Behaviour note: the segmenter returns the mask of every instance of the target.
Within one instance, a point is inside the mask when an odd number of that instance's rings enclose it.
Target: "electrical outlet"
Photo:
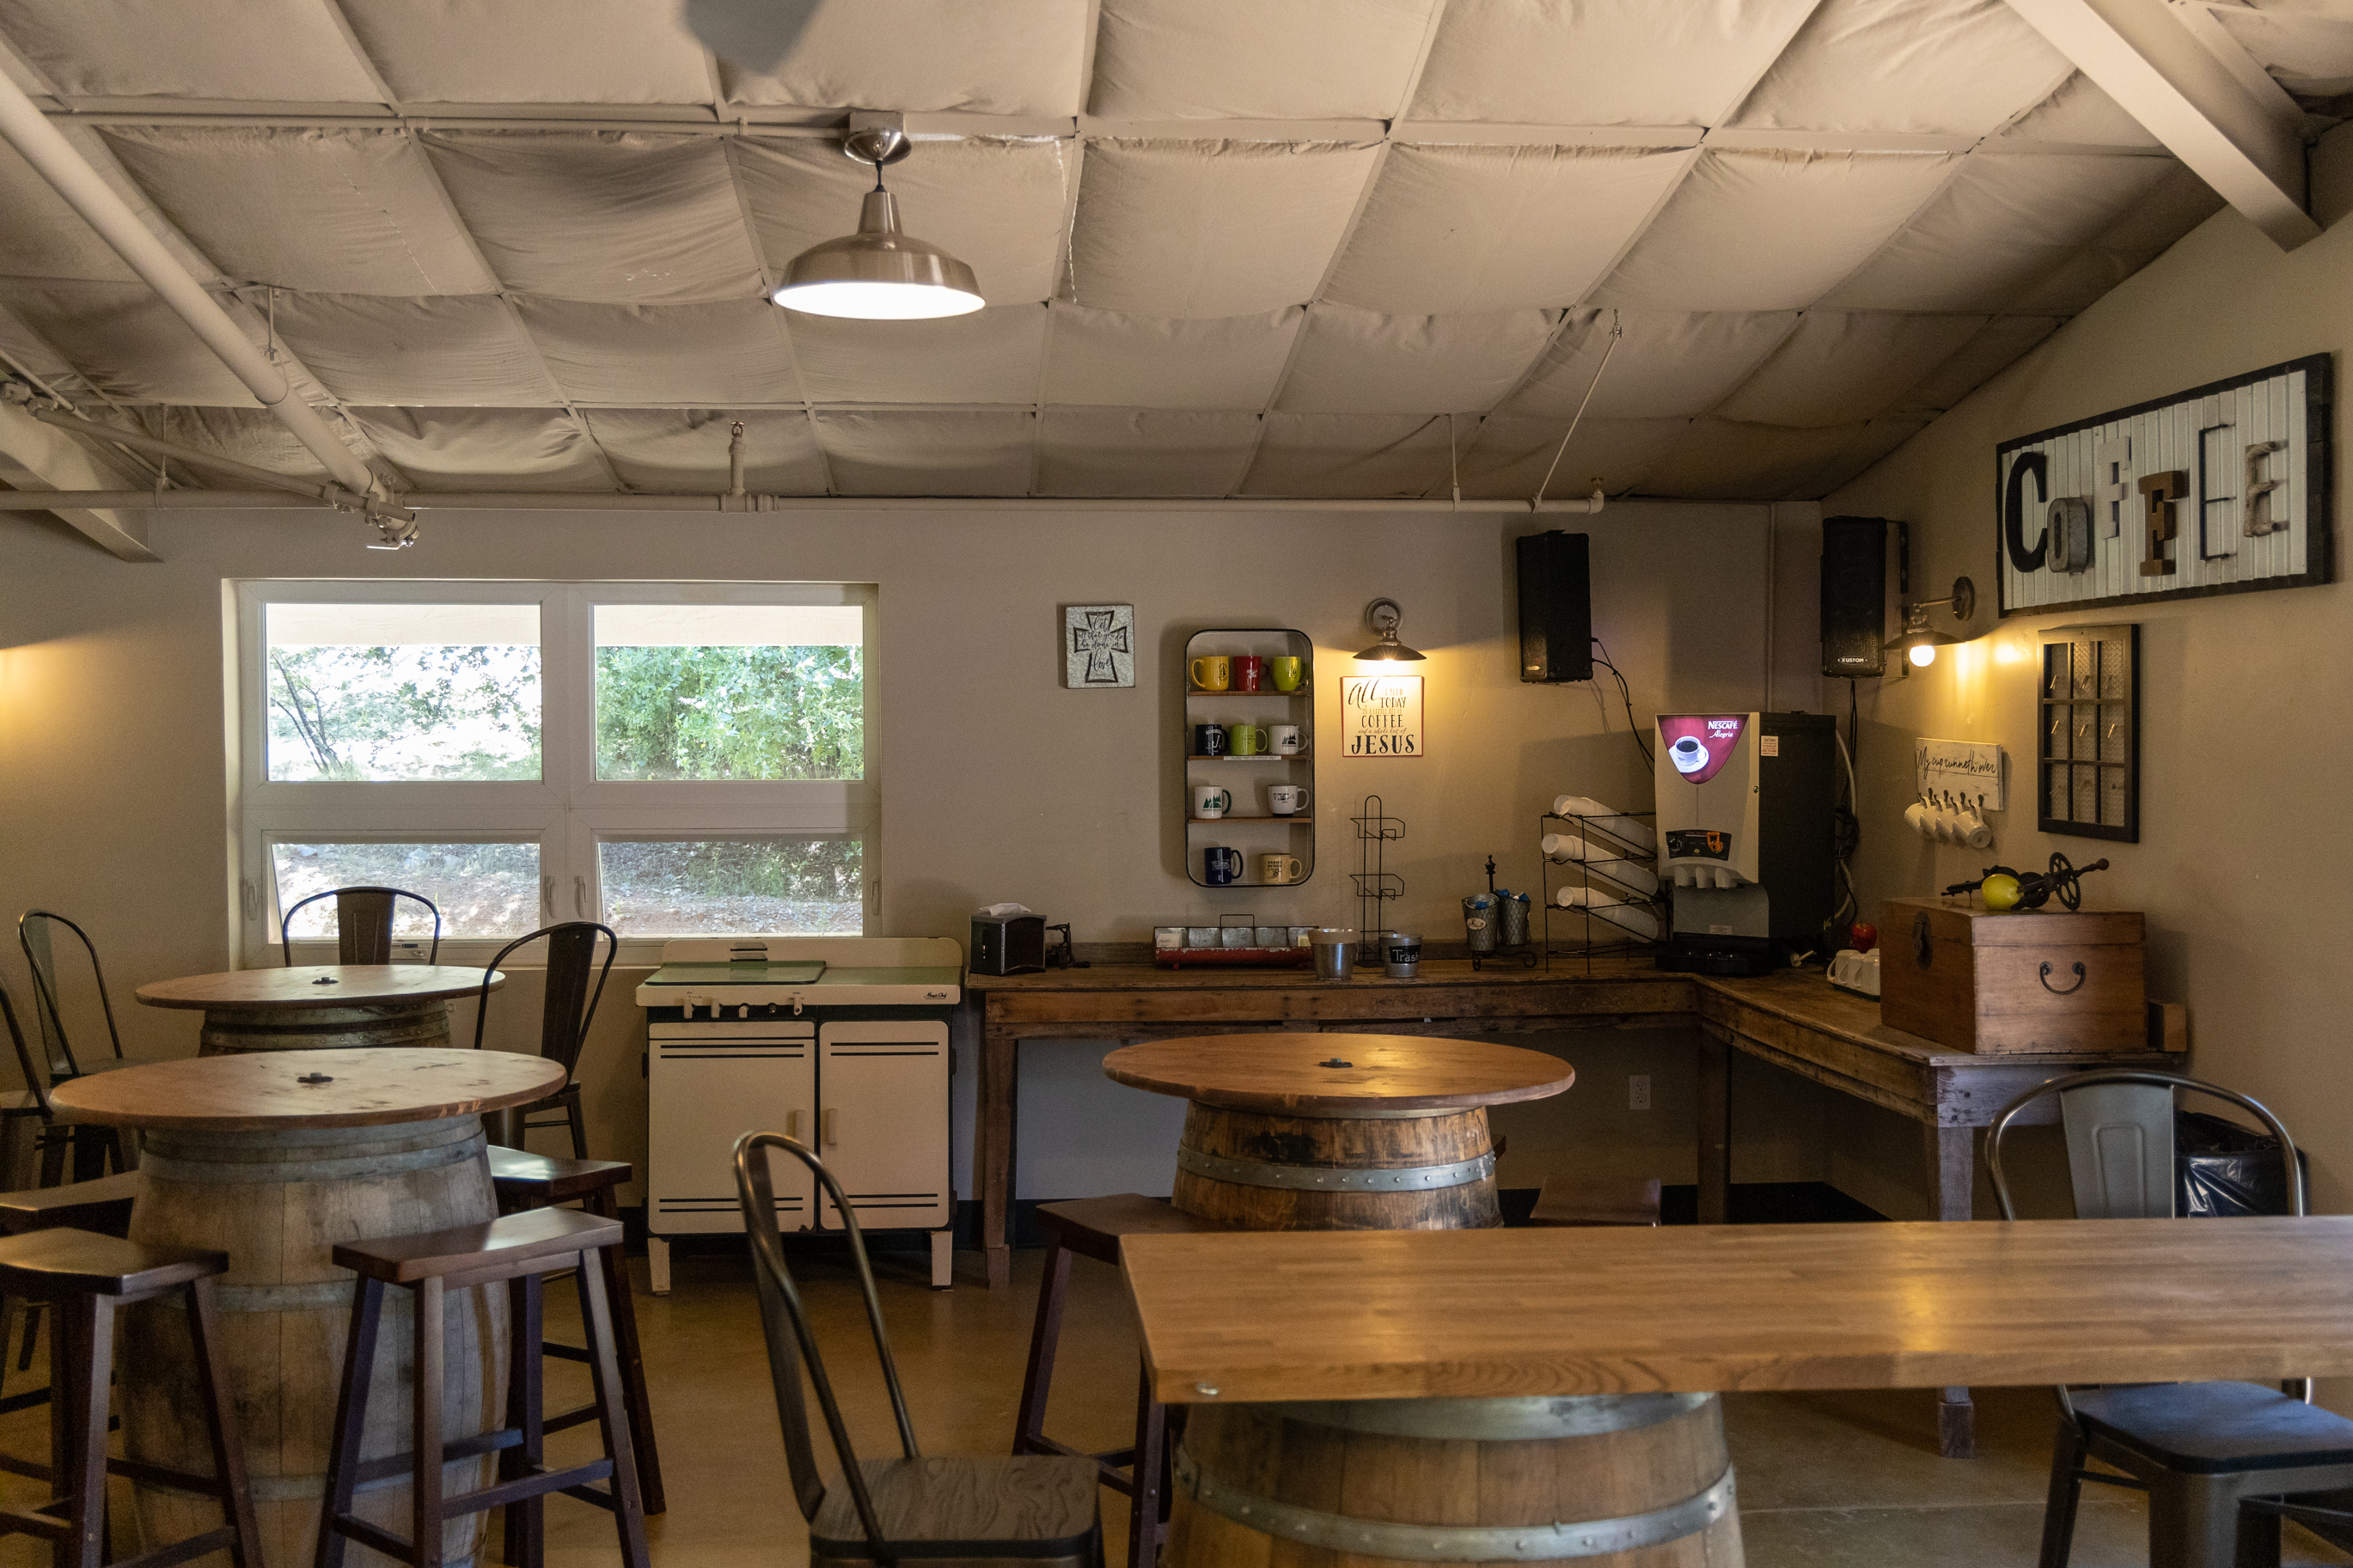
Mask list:
[[[1647,1110],[1651,1109],[1651,1080],[1650,1075],[1629,1075],[1629,1109],[1635,1110]]]

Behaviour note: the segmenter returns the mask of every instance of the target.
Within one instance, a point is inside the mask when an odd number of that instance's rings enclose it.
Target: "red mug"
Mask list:
[[[1243,655],[1231,658],[1231,689],[1240,692],[1255,692],[1261,689],[1263,662],[1261,657]]]

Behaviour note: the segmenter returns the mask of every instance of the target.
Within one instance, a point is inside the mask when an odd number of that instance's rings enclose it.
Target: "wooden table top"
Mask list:
[[[143,1065],[61,1083],[51,1090],[51,1100],[73,1121],[166,1129],[231,1131],[388,1124],[474,1114],[532,1102],[560,1089],[567,1077],[561,1064],[518,1053],[454,1048],[363,1047],[199,1057]],[[301,1082],[311,1075],[325,1075],[327,1082]]]
[[[165,1008],[259,1007],[283,1009],[362,1005],[387,1002],[420,1002],[477,993],[484,982],[480,969],[442,965],[386,964],[383,965],[326,965],[250,969],[154,982],[138,988],[134,995],[143,1005]],[[501,988],[506,977],[501,972],[491,976],[491,990]]]
[[[1137,1306],[1155,1397],[1165,1402],[1240,1401],[1857,1388],[2278,1378],[2353,1373],[2353,1215],[2300,1219],[2047,1221],[1458,1231],[1237,1233],[1129,1237],[1122,1263]]]
[[[1539,1099],[1564,1091],[1576,1081],[1570,1064],[1545,1053],[1488,1041],[1374,1034],[1271,1032],[1179,1037],[1125,1047],[1103,1058],[1104,1073],[1117,1082],[1228,1109],[1278,1113],[1345,1114],[1353,1106],[1380,1112],[1451,1109]]]

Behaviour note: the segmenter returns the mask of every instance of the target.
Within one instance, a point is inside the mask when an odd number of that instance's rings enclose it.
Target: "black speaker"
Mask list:
[[[1820,566],[1820,606],[1823,650],[1821,672],[1829,677],[1876,677],[1884,674],[1885,610],[1889,521],[1881,518],[1835,517],[1824,519]]]
[[[1589,680],[1593,674],[1588,535],[1554,531],[1520,537],[1516,542],[1518,608],[1520,630],[1520,679],[1529,683],[1555,683]]]

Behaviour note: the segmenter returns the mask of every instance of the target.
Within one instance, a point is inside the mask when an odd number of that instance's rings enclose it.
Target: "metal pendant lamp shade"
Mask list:
[[[1380,597],[1367,606],[1366,617],[1368,626],[1378,635],[1378,642],[1353,656],[1359,661],[1386,662],[1423,661],[1427,656],[1401,643],[1398,635],[1402,617],[1400,607],[1392,600]]]
[[[961,315],[983,309],[985,302],[971,268],[938,247],[906,235],[900,229],[894,198],[881,184],[882,165],[903,158],[911,148],[902,130],[881,116],[860,116],[845,140],[844,153],[875,168],[877,187],[864,195],[858,233],[815,245],[794,258],[773,300],[789,309],[825,316],[877,320],[923,320]]]

